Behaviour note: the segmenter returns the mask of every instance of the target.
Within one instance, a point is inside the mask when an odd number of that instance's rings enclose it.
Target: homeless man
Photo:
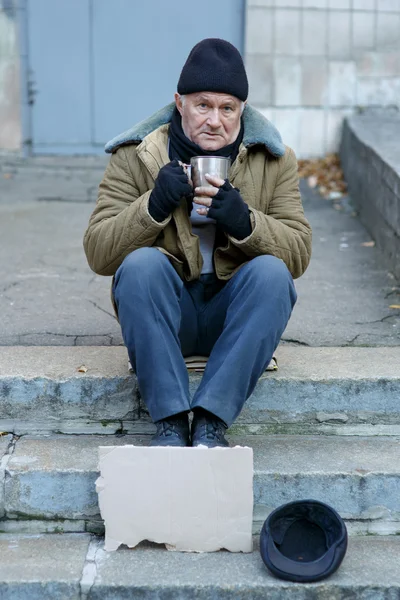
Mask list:
[[[96,273],[113,277],[112,298],[142,397],[157,428],[151,446],[229,446],[224,433],[235,420],[269,362],[285,328],[296,300],[293,279],[302,275],[309,264],[311,249],[311,229],[303,213],[298,184],[297,163],[293,150],[284,146],[276,128],[252,107],[246,105],[248,82],[243,62],[238,50],[228,42],[220,39],[204,39],[191,50],[180,76],[174,102],[107,144],[106,150],[112,154],[99,189],[99,197],[84,238],[84,246],[89,265]],[[230,156],[231,166],[226,180],[207,175],[210,187],[193,188],[185,167],[193,156]],[[191,400],[185,357],[194,354],[209,356],[201,383]],[[191,410],[194,414],[190,431],[188,416]]]

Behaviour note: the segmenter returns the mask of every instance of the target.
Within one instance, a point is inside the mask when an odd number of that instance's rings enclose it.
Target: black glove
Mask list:
[[[155,182],[155,186],[150,195],[148,209],[150,214],[156,221],[161,222],[165,220],[179,205],[182,197],[193,197],[193,189],[188,180],[188,178],[178,160],[174,160],[161,168]]]
[[[240,240],[249,236],[252,232],[252,228],[250,220],[250,214],[248,206],[242,198],[238,189],[231,186],[227,178],[224,183],[219,189],[218,193],[213,197],[211,206],[207,214],[207,217],[214,219],[223,231],[236,239]]]

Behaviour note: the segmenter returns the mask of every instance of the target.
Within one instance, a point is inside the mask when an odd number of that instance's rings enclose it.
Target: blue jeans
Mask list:
[[[201,407],[215,414],[229,426],[233,423],[269,362],[287,324],[297,297],[292,278],[285,264],[281,260],[269,255],[258,256],[247,263],[227,282],[221,282],[213,275],[205,275],[193,282],[183,282],[165,255],[155,248],[141,248],[129,254],[116,272],[113,290],[123,337],[134,370],[137,376],[140,393],[154,422],[178,413]],[[189,377],[183,357],[193,354],[208,355],[209,359],[201,382],[192,400],[189,393]]]

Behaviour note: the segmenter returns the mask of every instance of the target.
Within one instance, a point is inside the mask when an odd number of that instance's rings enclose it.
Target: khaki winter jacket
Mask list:
[[[129,253],[141,247],[156,247],[167,256],[182,279],[188,281],[199,278],[202,266],[198,235],[193,235],[185,201],[161,224],[152,219],[148,211],[148,200],[160,168],[168,162],[168,131],[174,105],[173,103],[107,144],[106,151],[112,154],[99,189],[98,200],[84,237],[84,247],[90,268],[98,274],[112,276]],[[247,105],[243,114],[244,136],[238,155],[229,172],[229,180],[240,192],[250,209],[253,232],[242,241],[223,235],[223,243],[214,249],[215,271],[219,279],[227,280],[246,262],[259,255],[273,255],[283,260],[294,278],[301,276],[309,264],[311,252],[311,229],[304,215],[298,184],[297,162],[293,150],[283,145],[279,133],[272,124],[253,108]]]

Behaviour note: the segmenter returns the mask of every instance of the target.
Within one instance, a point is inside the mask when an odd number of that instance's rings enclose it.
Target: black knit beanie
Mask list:
[[[192,49],[181,72],[177,89],[178,93],[183,95],[203,91],[226,93],[245,101],[248,95],[248,81],[242,58],[238,50],[230,42],[216,38],[209,38],[201,41]]]

